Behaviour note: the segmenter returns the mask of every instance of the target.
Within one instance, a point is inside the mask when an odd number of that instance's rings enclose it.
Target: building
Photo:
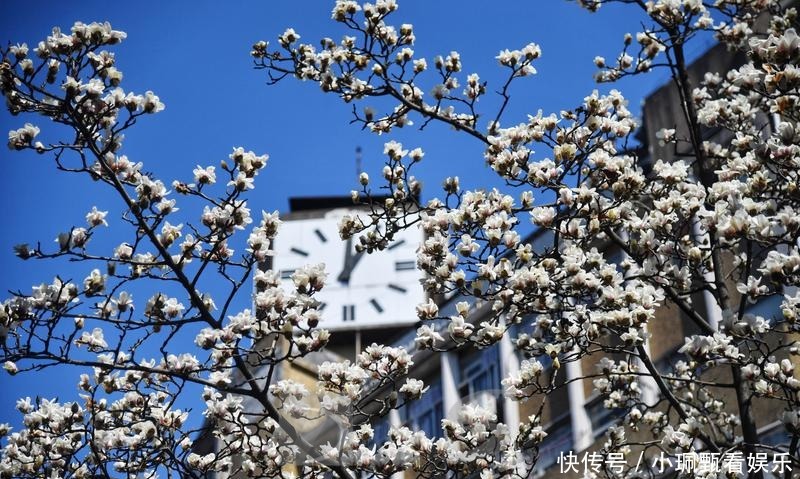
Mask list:
[[[532,401],[519,403],[504,397],[501,380],[519,369],[523,357],[513,345],[513,337],[526,332],[527,324],[516,327],[497,344],[486,349],[462,348],[447,352],[415,351],[416,319],[412,308],[402,318],[382,319],[382,313],[388,309],[390,294],[411,292],[416,279],[404,272],[414,270],[412,250],[400,250],[389,254],[385,264],[369,266],[367,277],[382,277],[373,289],[350,289],[350,284],[332,290],[338,297],[320,295],[335,322],[325,326],[336,332],[325,356],[310,357],[287,366],[280,374],[313,388],[316,380],[316,364],[324,360],[353,358],[367,344],[374,342],[403,347],[414,352],[414,368],[410,375],[425,382],[429,389],[421,399],[390,413],[373,424],[376,438],[385,438],[390,427],[404,425],[433,437],[441,435],[441,420],[455,416],[463,403],[476,402],[496,410],[499,419],[513,429],[537,411]],[[539,450],[534,475],[538,477],[580,477],[580,473],[562,472],[558,461],[562,454],[572,453],[580,455],[597,451],[603,446],[605,432],[623,417],[625,411],[607,408],[603,397],[597,393],[591,379],[581,379],[596,372],[600,355],[586,356],[579,362],[568,362],[558,372],[546,356],[539,358],[558,387],[548,399],[538,417],[547,435]],[[348,242],[342,252],[342,242],[327,241],[334,235],[336,219],[351,211],[349,198],[294,199],[280,241],[272,267],[288,281],[297,262],[325,261],[341,267],[330,271],[339,280],[368,265],[367,259],[353,260],[355,254]],[[659,145],[656,133],[662,128],[674,128],[680,133],[687,128],[675,120],[682,117],[678,95],[673,84],[668,84],[651,94],[644,103],[641,157],[651,160],[675,161],[687,152]],[[671,371],[677,361],[686,358],[679,351],[687,337],[701,332],[684,311],[666,304],[647,325],[651,337],[659,340],[645,343],[656,368],[663,373]],[[768,401],[754,400],[753,411],[761,441],[766,444],[781,445],[787,443],[788,435]],[[691,68],[690,76],[696,83],[706,71],[726,72],[744,60],[742,56],[732,56],[720,45],[698,59]],[[334,443],[340,426],[330,421],[323,420],[299,426],[315,444]],[[779,301],[774,297],[750,306],[748,311],[766,316],[777,314]],[[598,241],[597,248],[612,262],[621,263],[626,255],[611,244]],[[439,299],[440,317],[455,315],[457,303],[466,299],[457,296]],[[539,251],[554,238],[548,230],[537,230],[526,241]],[[489,306],[472,303],[469,321],[477,325],[491,314]],[[660,392],[655,384],[643,380],[643,399],[648,404],[659,403]],[[723,130],[705,130],[704,137],[724,144],[730,141]],[[698,292],[691,303],[706,315],[708,298]],[[732,391],[720,391],[719,398],[729,404],[737,404]],[[403,302],[412,307],[425,298],[405,296]],[[411,246],[411,237],[396,241]],[[407,286],[403,274],[411,278]],[[361,288],[355,280],[351,287]],[[772,119],[763,118],[766,126]]]
[[[512,344],[512,338],[524,330],[524,325],[496,345],[483,350],[463,349],[441,353],[420,350],[413,357],[416,367],[409,375],[424,381],[431,388],[420,400],[374,423],[376,437],[385,437],[389,427],[404,425],[424,431],[431,437],[441,436],[441,420],[455,416],[462,403],[474,401],[494,408],[499,420],[514,428],[536,412],[532,402],[517,403],[504,397],[500,380],[517,370],[523,357]],[[582,477],[582,472],[564,471],[558,462],[562,454],[572,453],[579,456],[601,450],[607,430],[625,416],[625,410],[608,409],[590,379],[578,379],[597,373],[597,363],[604,355],[585,356],[580,362],[569,362],[557,373],[556,380],[558,387],[548,399],[540,415],[541,424],[548,434],[538,451],[538,461],[534,470],[534,477],[559,478]],[[677,88],[670,82],[649,95],[645,101],[643,111],[644,128],[639,135],[641,145],[639,155],[647,172],[656,159],[671,162],[690,152],[658,144],[657,132],[663,128],[675,128],[680,136],[688,136],[687,127],[681,123],[683,117]],[[702,333],[686,313],[667,303],[646,326],[653,339],[645,344],[658,372],[669,375],[679,360],[688,359],[679,350],[688,336]],[[787,447],[789,438],[773,402],[752,398],[752,411],[762,444]],[[723,45],[717,45],[699,58],[690,68],[690,77],[697,85],[706,71],[724,73],[746,61],[743,54],[731,55]],[[746,312],[768,317],[780,316],[780,295],[746,307]],[[660,402],[661,392],[652,380],[642,380],[643,402],[654,405]],[[608,261],[620,264],[626,255],[613,244],[598,242],[596,246]],[[552,241],[552,233],[546,230],[538,230],[525,240],[538,250]],[[709,305],[709,296],[699,292],[692,297],[693,306],[704,315],[718,315]],[[730,133],[719,128],[703,130],[704,139],[727,145]],[[492,313],[488,307],[472,303],[470,321],[478,325]],[[715,389],[716,397],[730,406],[730,411],[736,411],[737,399],[732,389]],[[453,297],[440,300],[440,316],[455,315],[455,304],[466,298]],[[413,328],[392,344],[414,350],[415,332]],[[709,371],[703,378],[710,380],[731,381],[728,377],[720,378],[717,371]],[[549,375],[556,373],[548,356],[538,358],[547,368]],[[735,305],[740,301],[734,284],[729,284]],[[760,117],[760,121],[768,132],[772,118]],[[665,410],[664,403],[656,408]]]
[[[292,274],[302,266],[324,263],[328,276],[325,287],[313,296],[319,302],[318,311],[323,312],[320,326],[332,332],[326,349],[289,361],[282,361],[273,376],[273,384],[283,379],[293,380],[313,392],[317,386],[317,367],[324,362],[352,361],[365,347],[373,343],[387,344],[417,322],[415,306],[426,299],[419,285],[420,274],[415,265],[415,249],[422,237],[418,229],[410,229],[395,233],[393,243],[383,253],[370,255],[356,249],[357,239],[340,240],[337,223],[346,215],[368,217],[367,207],[354,205],[351,196],[343,197],[296,197],[289,200],[289,211],[279,215],[282,223],[278,237],[273,245],[274,254],[258,268],[278,272],[284,290],[294,289]],[[336,443],[341,425],[326,417],[311,419],[285,417],[286,421],[307,441],[313,444]],[[205,454],[219,450],[216,440],[208,434],[201,434],[193,448],[196,453]],[[244,398],[244,410],[259,411],[263,408],[251,398]],[[277,341],[277,350],[286,349],[286,341],[269,337],[262,341]],[[313,410],[319,407],[313,393],[308,404]],[[254,377],[264,377],[264,372],[257,369],[251,371]]]
[[[320,303],[319,310],[324,313],[322,326],[333,333],[327,351],[350,360],[368,344],[385,342],[416,322],[414,306],[425,299],[418,285],[420,277],[415,265],[416,256],[415,249],[422,235],[416,228],[396,233],[394,242],[380,254],[368,254],[356,250],[357,237],[342,241],[339,237],[338,224],[344,216],[366,216],[366,210],[353,205],[353,200],[349,197],[334,197],[290,198],[290,212],[281,216],[283,223],[277,240],[274,245],[275,253],[263,267],[278,271],[286,287],[291,287],[291,276],[295,269],[306,264],[324,263],[328,274],[326,285],[315,297]]]

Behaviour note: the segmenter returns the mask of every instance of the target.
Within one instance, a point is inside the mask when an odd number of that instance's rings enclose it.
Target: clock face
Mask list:
[[[337,224],[344,214],[356,215],[360,212],[339,209],[332,211],[322,218],[291,220],[284,221],[274,245],[273,269],[279,272],[285,287],[292,287],[291,276],[295,269],[307,264],[324,263],[328,275],[325,288],[314,296],[320,303],[322,320],[319,326],[330,330],[367,329],[376,327],[409,325],[417,322],[415,306],[425,300],[420,282],[421,272],[416,269],[416,250],[422,237],[419,229],[411,228],[395,234],[395,239],[387,249],[370,254],[356,252],[357,237],[349,241],[340,240]]]

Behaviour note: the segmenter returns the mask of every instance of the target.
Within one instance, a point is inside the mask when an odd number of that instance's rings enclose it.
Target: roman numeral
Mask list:
[[[355,305],[342,305],[342,322],[352,321],[356,320],[355,319]]]
[[[322,302],[321,301],[317,308],[318,311],[321,312],[326,308],[327,304],[328,303]]]
[[[326,237],[320,229],[315,229],[314,232],[317,237],[318,237],[320,241],[324,243],[327,242],[327,238]]]
[[[394,283],[390,283],[386,286],[389,288],[398,292],[402,293],[406,293],[407,291],[407,289],[399,285],[393,284]]]
[[[392,250],[404,244],[405,244],[405,240],[402,240],[402,239],[396,242],[395,242],[389,246],[388,246],[387,250]]]
[[[302,256],[308,256],[309,254],[309,253],[301,249],[294,247],[293,246],[290,250],[290,251]]]
[[[378,313],[382,313],[384,310],[383,308],[377,300],[378,299],[372,298],[370,301],[370,303],[375,309]]]

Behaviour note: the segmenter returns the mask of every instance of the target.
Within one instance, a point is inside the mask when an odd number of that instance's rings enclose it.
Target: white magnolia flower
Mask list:
[[[109,226],[105,218],[109,212],[105,211],[99,211],[96,206],[93,206],[91,211],[86,215],[86,220],[90,227],[94,227],[102,225],[105,226]]]
[[[91,333],[87,332],[83,332],[79,339],[75,341],[78,346],[85,345],[90,351],[97,352],[107,349],[108,345],[104,337],[103,330],[100,328],[94,328]]]
[[[438,341],[440,344],[444,339],[434,328],[428,325],[424,325],[418,328],[416,337],[414,341],[418,349],[430,349],[434,347]]]
[[[428,389],[421,380],[411,378],[407,378],[406,381],[399,391],[405,394],[411,400],[419,399],[424,392],[428,390]]]
[[[8,141],[8,145],[10,149],[20,150],[31,145],[33,139],[39,134],[40,130],[39,128],[27,122],[22,128],[9,131]]]
[[[11,376],[17,374],[18,370],[17,366],[14,362],[10,361],[5,361],[3,367],[7,373],[8,372]]]
[[[193,170],[194,180],[197,184],[201,185],[208,184],[214,184],[216,180],[215,166],[209,166],[204,168],[199,165]]]

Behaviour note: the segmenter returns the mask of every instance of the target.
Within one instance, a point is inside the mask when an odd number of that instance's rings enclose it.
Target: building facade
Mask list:
[[[431,437],[441,436],[441,420],[455,416],[463,403],[476,402],[494,409],[499,419],[513,430],[537,411],[532,401],[516,402],[504,397],[501,379],[517,371],[524,357],[513,344],[513,339],[527,328],[524,324],[510,330],[497,345],[481,350],[468,349],[437,353],[422,350],[414,355],[415,368],[410,375],[423,381],[431,388],[419,401],[374,423],[376,437],[384,437],[391,426],[405,426],[424,431]],[[626,410],[606,408],[604,397],[598,393],[591,378],[580,379],[597,374],[601,354],[584,356],[579,362],[569,362],[557,372],[548,356],[537,357],[546,367],[548,375],[556,375],[555,384],[559,386],[548,399],[538,417],[547,435],[540,447],[534,473],[534,477],[559,478],[583,477],[583,471],[565,470],[561,460],[569,453],[580,457],[600,450],[610,427],[623,420]],[[657,158],[671,163],[691,154],[672,145],[659,144],[658,131],[663,128],[674,128],[679,136],[688,137],[678,92],[673,83],[667,83],[647,97],[643,106],[643,128],[639,135],[641,164],[647,173]],[[684,312],[668,303],[658,309],[654,318],[646,324],[650,339],[644,345],[659,372],[669,376],[677,362],[688,358],[679,351],[688,336],[703,334]],[[749,397],[760,441],[767,446],[788,447],[789,436],[773,403]],[[717,45],[690,66],[690,80],[698,85],[707,71],[723,74],[746,61],[743,54],[730,54],[723,45]],[[769,318],[780,317],[780,294],[746,307],[746,312]],[[643,402],[665,409],[657,385],[651,380],[641,380]],[[691,304],[701,315],[711,317],[720,315],[709,304],[710,296],[699,292],[691,298]],[[619,264],[625,259],[625,253],[610,243],[598,243],[597,247],[608,261]],[[535,250],[543,250],[545,245],[552,245],[552,232],[538,229],[527,240]],[[477,325],[494,314],[489,307],[472,303],[469,322]],[[730,143],[729,133],[721,129],[704,129],[702,139],[724,144]],[[440,300],[440,317],[455,315],[455,304],[465,298],[454,297]],[[413,328],[392,344],[414,350],[415,332]],[[719,389],[717,397],[735,410],[737,399],[732,389]],[[766,132],[770,131],[772,118],[760,117],[756,121],[762,123]],[[740,302],[735,284],[729,284],[734,304]],[[719,378],[710,373],[704,379],[726,382],[731,378]],[[675,471],[667,470],[663,476],[667,477]],[[440,347],[447,350],[451,343]]]
[[[589,355],[556,369],[548,356],[538,357],[557,386],[539,412],[534,401],[518,402],[505,397],[501,380],[519,371],[521,361],[527,359],[514,344],[514,338],[527,332],[530,324],[515,325],[499,343],[485,349],[457,348],[446,352],[418,351],[415,345],[417,322],[413,307],[425,299],[418,290],[413,248],[422,237],[398,238],[401,248],[386,255],[385,264],[371,264],[354,251],[351,244],[333,240],[336,222],[344,215],[354,213],[349,198],[294,199],[289,213],[283,217],[288,234],[279,235],[274,261],[264,266],[279,272],[286,282],[300,262],[319,261],[336,266],[328,271],[339,284],[320,296],[333,322],[321,325],[334,332],[327,352],[285,365],[279,374],[314,389],[316,382],[316,366],[323,361],[352,359],[366,346],[374,342],[414,350],[411,377],[422,380],[429,388],[422,398],[389,413],[372,424],[377,442],[386,437],[391,427],[407,426],[434,438],[442,435],[442,420],[455,417],[463,403],[478,403],[495,411],[499,419],[513,430],[536,414],[547,435],[539,448],[534,477],[559,478],[582,477],[581,471],[564,471],[562,460],[565,454],[583,455],[601,450],[608,429],[623,419],[626,411],[606,407],[605,398],[597,391],[590,376],[596,373],[601,354]],[[640,154],[645,171],[657,158],[671,163],[690,152],[659,144],[656,134],[662,128],[675,128],[679,135],[687,136],[677,90],[669,83],[651,94],[644,102]],[[701,332],[683,310],[664,304],[647,324],[650,339],[644,345],[659,372],[667,375],[684,356],[679,351],[687,337]],[[789,437],[775,410],[765,401],[753,400],[754,417],[762,443],[776,446],[785,445]],[[744,61],[743,57],[729,55],[723,46],[716,46],[697,60],[690,69],[690,77],[696,84],[707,71],[724,73]],[[336,443],[342,425],[324,419],[295,425],[314,444]],[[749,306],[748,312],[769,317],[779,315],[779,296]],[[536,252],[553,243],[552,231],[541,229],[526,238]],[[608,261],[618,264],[625,260],[625,253],[610,243],[597,242],[598,249]],[[642,380],[642,399],[646,404],[659,405],[660,391],[652,381]],[[479,324],[494,314],[489,306],[471,302],[469,322]],[[440,317],[456,315],[456,303],[470,299],[456,296],[438,299]],[[708,296],[698,291],[691,303],[703,316],[714,316]],[[724,144],[730,141],[722,130],[705,130],[705,139]],[[719,399],[730,404],[737,404],[732,391],[720,391]],[[762,118],[766,128],[772,119]],[[440,346],[448,350],[452,343]]]

